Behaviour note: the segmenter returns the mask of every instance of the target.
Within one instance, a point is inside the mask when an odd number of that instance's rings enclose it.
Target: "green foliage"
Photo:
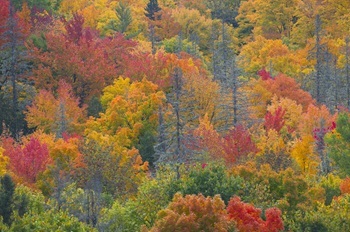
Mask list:
[[[51,209],[39,214],[30,214],[32,213],[25,214],[23,218],[16,218],[11,227],[9,231],[18,232],[36,231],[40,232],[51,231],[69,231],[76,232],[97,231],[89,227],[83,223],[79,222],[77,218],[73,217],[67,213],[62,211],[58,211],[54,209]]]
[[[350,118],[348,113],[340,113],[337,120],[337,125],[336,130],[346,142],[350,142]]]
[[[341,192],[339,187],[340,185],[341,180],[339,177],[332,174],[330,174],[326,176],[321,178],[320,184],[325,190],[325,200],[324,204],[327,206],[331,204],[332,200],[336,197],[340,196]]]
[[[158,4],[158,1],[156,0],[150,0],[147,5],[145,9],[146,13],[145,12],[145,16],[151,20],[155,20],[156,19],[155,14],[160,11],[161,11],[161,9]]]
[[[121,2],[119,2],[119,3],[115,10],[116,11],[117,19],[119,20],[110,20],[108,26],[107,24],[107,28],[117,32],[124,33],[125,33],[132,22],[132,19],[130,7]]]
[[[21,185],[17,185],[15,191],[13,198],[13,203],[12,208],[16,215],[20,217],[24,216],[26,213],[37,214],[44,213],[45,209],[45,200],[44,196],[40,193],[34,192],[30,189],[28,187]]]
[[[273,171],[269,165],[264,165],[257,169],[256,167],[249,165],[236,167],[235,175],[241,176],[244,180],[245,188],[246,188],[242,197],[243,201],[252,202],[259,207],[267,207],[276,206],[285,212],[292,213],[299,209],[307,209],[313,206],[315,202],[324,202],[324,189],[311,186],[309,184],[303,176],[298,174],[290,168],[279,172]]]
[[[12,213],[12,209],[13,197],[15,190],[15,185],[11,177],[7,174],[6,174],[2,177],[0,177],[0,215],[2,218],[4,223],[8,225],[10,225],[12,221],[11,219]]]
[[[142,225],[143,225],[149,228],[152,227],[157,217],[157,212],[162,209],[166,208],[172,197],[168,195],[167,188],[174,177],[170,171],[163,169],[162,174],[158,174],[155,179],[145,180],[142,185],[138,188],[138,192],[135,198],[129,200],[123,204],[120,200],[116,200],[111,208],[102,210],[100,222],[98,226],[107,231],[124,231],[129,232],[139,231]]]
[[[35,47],[43,51],[44,52],[48,51],[47,50],[47,42],[44,34],[42,32],[40,35],[36,35],[34,34],[29,37],[29,41],[31,41]]]
[[[349,212],[350,202],[350,195],[345,195],[347,196],[341,197],[334,201],[328,206],[320,204],[318,205],[317,209],[309,211],[300,211],[296,212],[292,219],[288,219],[285,221],[287,230],[296,231],[308,231],[312,232],[335,231],[350,231],[350,216]]]
[[[190,194],[203,194],[205,197],[210,196],[212,197],[220,193],[222,199],[227,203],[232,195],[237,195],[243,188],[243,180],[239,177],[235,177],[228,174],[224,165],[222,164],[210,163],[208,164],[197,164],[189,168],[188,173],[182,175],[180,179],[173,182],[169,187],[169,195],[172,196],[177,192],[180,192],[185,195]]]
[[[181,41],[181,44],[179,44],[179,36],[176,36],[169,39],[165,39],[161,42],[164,47],[165,51],[168,53],[175,53],[179,51],[183,51],[189,53],[189,54],[193,53],[194,48],[194,44],[185,39]]]
[[[100,117],[99,116],[99,113],[103,111],[103,109],[100,101],[98,97],[97,96],[93,96],[89,102],[88,104],[87,111],[88,116],[92,116],[96,118]]]
[[[336,131],[331,132],[326,135],[324,139],[327,145],[327,150],[331,159],[333,160],[336,166],[335,167],[341,176],[345,176],[350,175],[350,169],[348,168],[350,165],[350,119],[348,113],[341,113],[338,117]]]

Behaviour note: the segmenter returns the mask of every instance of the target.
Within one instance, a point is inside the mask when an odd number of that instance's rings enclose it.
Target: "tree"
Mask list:
[[[309,93],[300,88],[302,87],[296,81],[296,80],[283,74],[279,74],[274,78],[265,80],[263,86],[274,95],[275,95],[279,98],[288,98],[292,100],[296,101],[297,104],[301,104],[304,112],[306,111],[310,104],[314,103],[314,101]]]
[[[121,2],[120,1],[118,5],[115,9],[116,14],[117,16],[117,20],[111,19],[113,20],[110,20],[108,25],[107,26],[108,28],[113,30],[114,31],[119,32],[124,34],[127,32],[128,28],[132,22],[132,19],[130,7]]]
[[[74,232],[83,231],[96,231],[95,229],[89,226],[82,222],[79,222],[77,218],[73,217],[66,212],[62,211],[58,211],[54,209],[50,209],[40,213],[31,213],[25,214],[23,218],[17,219],[13,224],[10,231],[17,231],[21,232],[33,230],[36,231],[40,230],[49,231],[55,231],[59,230],[68,231],[76,231]]]
[[[9,160],[7,156],[4,156],[3,151],[4,153],[4,149],[0,146],[0,176],[2,176],[6,173],[8,162]]]
[[[12,209],[13,197],[15,190],[15,185],[11,177],[7,174],[3,175],[5,176],[0,177],[0,216],[2,216],[3,222],[8,225],[10,225],[12,221],[11,219],[12,213]]]
[[[7,108],[3,109],[7,116],[3,119],[10,130],[12,135],[18,140],[20,131],[25,128],[25,124],[23,120],[23,115],[21,111],[24,108],[20,108],[19,103],[19,85],[20,81],[23,81],[23,75],[28,69],[28,64],[25,57],[26,56],[24,48],[24,38],[19,27],[18,20],[15,14],[15,9],[11,1],[7,4],[8,8],[8,16],[4,25],[4,32],[0,36],[4,42],[1,47],[0,57],[3,59],[0,63],[2,72],[1,71],[0,90],[4,90],[6,85],[11,85],[11,101]],[[1,94],[2,101],[5,101],[5,97]]]
[[[161,9],[158,4],[158,1],[156,0],[150,0],[147,4],[146,8],[145,9],[146,13],[145,14],[146,17],[153,21],[156,20],[156,13],[160,11],[161,11]]]
[[[265,116],[264,126],[267,132],[268,131],[272,129],[278,132],[281,130],[285,123],[284,120],[284,116],[286,111],[281,107],[278,107],[277,110],[276,109],[274,113],[271,113],[269,110]]]
[[[158,89],[157,85],[145,79],[133,82],[128,78],[121,77],[114,81],[113,85],[108,86],[104,89],[104,93],[101,98],[102,106],[106,109],[105,112],[100,114],[100,118],[94,119],[90,119],[87,123],[87,128],[86,132],[90,131],[94,131],[105,135],[109,135],[113,137],[119,145],[121,150],[130,149],[134,147],[138,148],[142,151],[141,155],[145,161],[153,162],[153,142],[156,135],[158,123],[158,108],[163,104],[164,98],[164,93]]]
[[[145,15],[150,21],[149,24],[150,33],[152,46],[152,54],[155,54],[156,50],[155,43],[156,43],[155,30],[154,20],[158,20],[161,18],[161,14],[156,14],[161,11],[161,9],[158,4],[158,1],[156,0],[150,0],[147,5],[145,9],[146,12]]]
[[[347,168],[346,168],[350,161],[350,140],[349,131],[350,121],[348,113],[341,113],[338,117],[337,121],[336,130],[332,132],[325,135],[324,138],[323,145],[327,145],[327,149],[325,150],[326,154],[329,153],[329,157],[333,160],[341,176],[345,176],[350,174]]]
[[[211,11],[211,15],[213,19],[219,19],[224,23],[230,24],[231,26],[235,27],[239,26],[238,25],[235,19],[238,14],[238,9],[240,6],[241,0],[228,1],[224,0],[214,1],[216,0],[206,0],[205,3],[207,6]]]
[[[31,53],[34,65],[32,78],[37,88],[49,90],[55,93],[58,87],[59,81],[63,79],[67,83],[72,86],[74,95],[80,99],[79,106],[82,106],[90,101],[93,96],[100,96],[103,88],[112,83],[114,78],[129,67],[125,67],[124,60],[132,57],[131,52],[136,47],[136,42],[127,39],[121,34],[117,35],[112,38],[98,38],[97,33],[83,27],[83,21],[80,16],[76,16],[72,20],[65,23],[67,32],[64,34],[49,32],[45,34],[46,45],[46,49],[40,49],[31,45]]]
[[[5,149],[4,154],[10,159],[9,166],[10,170],[13,172],[17,181],[31,185],[36,183],[39,174],[43,172],[47,167],[51,160],[49,156],[49,152],[48,148],[46,144],[43,144],[37,139],[33,137],[21,147],[17,144],[10,138],[6,139],[7,140],[4,145]]]
[[[79,99],[74,96],[72,87],[64,81],[60,80],[58,85],[57,94],[57,98],[50,92],[46,90],[41,90],[34,99],[31,106],[27,106],[27,112],[25,112],[27,122],[29,127],[43,130],[46,133],[56,133],[58,137],[62,137],[62,134],[66,132],[70,133],[75,132],[79,132],[81,125],[85,122],[86,116],[86,106],[80,107]]]
[[[243,46],[238,56],[238,66],[244,70],[247,74],[253,76],[257,74],[261,69],[266,69],[273,76],[280,73],[302,80],[305,75],[312,73],[313,69],[312,63],[307,59],[309,51],[309,47],[302,48],[295,51],[291,50],[283,41],[279,39],[275,40],[271,39],[267,39],[262,36],[256,36],[255,40]]]
[[[176,194],[173,199],[173,201],[169,204],[168,208],[159,212],[157,220],[154,226],[149,230],[144,231],[187,231],[191,232],[200,231],[227,231],[230,225],[226,220],[225,209],[225,205],[218,194],[212,198],[208,197],[206,198],[202,195],[187,195],[184,197],[180,194]]]
[[[291,152],[291,155],[296,161],[304,174],[309,175],[316,175],[318,170],[316,169],[319,165],[319,157],[315,154],[314,149],[314,141],[313,137],[310,135],[302,138],[298,141],[296,143],[293,148]]]
[[[223,135],[219,135],[219,133],[214,129],[212,124],[208,121],[208,116],[201,120],[199,127],[194,131],[194,135],[198,138],[197,141],[198,144],[194,148],[199,147],[203,151],[207,151],[213,160],[219,158],[224,159],[227,164],[231,165],[241,158],[247,157],[248,155],[257,153],[258,150],[250,135],[248,130],[243,126],[239,124],[235,127],[227,132]]]
[[[196,163],[187,173],[183,173],[182,177],[178,180],[174,181],[169,184],[167,188],[168,192],[167,195],[171,198],[176,192],[180,192],[184,195],[196,194],[201,194],[207,197],[213,197],[218,194],[220,194],[221,199],[227,204],[232,196],[240,193],[244,189],[244,185],[242,177],[232,175],[226,170],[227,166],[219,162],[215,162],[201,163]]]
[[[253,205],[242,202],[239,197],[235,196],[236,197],[232,197],[228,204],[227,209],[228,214],[230,219],[237,223],[237,227],[241,232],[250,231],[255,231],[264,232],[271,231],[276,232],[284,230],[283,222],[281,216],[281,211],[277,208],[270,208],[265,211],[266,220],[264,221],[261,217],[261,210],[253,206]]]

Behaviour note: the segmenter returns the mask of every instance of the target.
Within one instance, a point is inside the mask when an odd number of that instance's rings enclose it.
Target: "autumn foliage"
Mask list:
[[[23,145],[17,144],[10,138],[5,139],[4,144],[4,155],[9,158],[9,165],[10,169],[14,174],[16,179],[20,182],[30,184],[35,184],[38,174],[42,173],[51,162],[51,158],[49,155],[49,151],[47,145],[42,143],[36,138],[33,137]]]
[[[120,1],[102,0],[0,0],[0,180],[6,179],[11,187],[0,181],[0,231],[30,230],[30,226],[40,226],[42,231],[52,231],[58,222],[69,231],[98,231],[260,231],[349,231],[350,157],[350,38],[350,2],[346,0],[239,0],[124,0]]]
[[[235,221],[238,229],[243,232],[257,231],[262,232],[275,232],[284,230],[283,222],[281,216],[281,211],[277,208],[270,208],[265,211],[266,220],[261,219],[261,209],[255,208],[253,205],[242,202],[239,197],[233,197],[228,204],[227,209],[228,214],[230,219]]]
[[[228,131],[228,133],[223,136],[219,135],[215,130],[208,120],[207,115],[200,123],[199,127],[194,131],[194,135],[198,137],[199,147],[206,149],[213,158],[221,158],[228,162],[229,164],[233,164],[239,157],[245,157],[258,151],[258,149],[252,140],[248,130],[245,129],[242,125],[238,125],[234,128]]]
[[[203,195],[187,195],[184,197],[180,194],[176,194],[167,209],[163,210],[158,213],[158,217],[154,227],[150,231],[156,232],[167,231],[186,231],[190,232],[201,231],[219,231],[223,232],[227,231],[229,224],[226,217],[225,204],[217,194],[214,198],[207,197],[206,199]]]

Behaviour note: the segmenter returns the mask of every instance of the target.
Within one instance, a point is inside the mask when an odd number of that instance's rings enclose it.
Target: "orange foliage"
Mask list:
[[[263,82],[264,87],[274,95],[275,95],[279,98],[288,98],[292,100],[296,101],[297,104],[301,104],[303,107],[304,112],[305,112],[310,104],[315,103],[314,99],[312,99],[311,95],[300,88],[300,86],[295,80],[295,79],[289,77],[283,74],[279,74],[273,79],[267,79],[267,80]]]
[[[225,205],[218,194],[213,198],[208,197],[206,198],[202,195],[187,195],[184,197],[179,193],[175,195],[173,200],[170,204],[167,209],[163,210],[158,213],[158,218],[153,228],[151,228],[150,232],[187,231],[187,232],[208,231],[226,232],[229,226],[226,216]]]
[[[64,129],[70,132],[78,132],[81,125],[85,120],[86,114],[85,110],[86,106],[79,107],[79,100],[73,96],[72,87],[64,81],[59,81],[57,92],[58,96],[56,97],[50,92],[46,90],[41,90],[38,95],[34,99],[32,105],[28,107],[28,111],[26,113],[26,119],[29,127],[35,127],[42,130],[47,133],[53,132],[57,133],[60,129]],[[61,127],[60,123],[65,124],[66,128],[58,128]]]
[[[302,116],[299,124],[299,128],[298,129],[300,134],[306,135],[308,134],[312,134],[314,129],[319,128],[331,128],[336,120],[337,114],[332,115],[326,106],[324,105],[318,107],[313,104],[311,104],[307,109],[307,110]]]
[[[348,178],[343,179],[340,184],[340,189],[342,194],[350,194],[350,177],[346,177]]]

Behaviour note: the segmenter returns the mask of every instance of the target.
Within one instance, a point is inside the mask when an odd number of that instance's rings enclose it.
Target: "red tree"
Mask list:
[[[267,71],[265,70],[267,69],[260,69],[262,70],[258,71],[258,74],[262,79],[263,80],[265,81],[270,79],[272,80],[273,78],[269,72]]]
[[[237,125],[234,129],[230,130],[222,139],[223,142],[222,145],[226,155],[226,159],[230,162],[233,163],[238,157],[242,156],[246,156],[249,154],[258,152],[258,150],[255,144],[252,140],[249,131],[245,129],[242,125]]]
[[[286,111],[281,107],[279,106],[275,112],[273,113],[269,112],[265,115],[265,119],[264,126],[267,132],[268,131],[272,129],[276,130],[278,132],[281,130],[285,123],[283,118],[285,114]]]
[[[0,32],[0,36],[4,33],[6,31],[6,27],[3,26],[6,25],[9,15],[9,1],[7,0],[0,0]],[[4,43],[3,39],[0,37],[0,42],[0,46]]]
[[[48,148],[46,144],[41,144],[39,140],[33,137],[25,144],[26,145],[21,146],[15,143],[13,139],[9,138],[5,139],[3,144],[5,150],[4,154],[10,158],[10,169],[20,180],[31,184],[35,183],[37,178],[38,174],[44,171],[46,167],[50,162],[49,152]]]
[[[260,232],[276,232],[284,230],[283,222],[281,218],[281,211],[277,208],[271,208],[267,209],[265,213],[266,217],[266,222],[261,217],[261,211],[259,208],[255,208],[253,205],[242,202],[240,198],[236,196],[232,198],[228,204],[227,209],[228,214],[230,219],[235,221],[238,229],[241,232],[249,232],[253,231]]]

